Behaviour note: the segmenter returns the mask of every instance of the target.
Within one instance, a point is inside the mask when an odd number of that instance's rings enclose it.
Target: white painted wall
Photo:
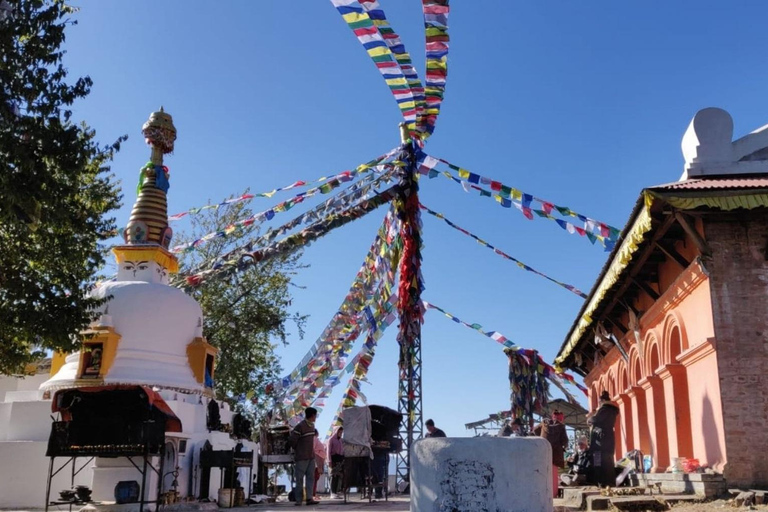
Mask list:
[[[4,376],[0,376],[0,402],[9,401],[9,393],[12,397],[12,392],[23,391],[37,391],[40,385],[48,379],[49,375],[46,373],[44,374],[37,374],[24,377]]]
[[[2,464],[0,471],[0,509],[15,509],[19,510],[40,509],[44,508],[47,473],[50,459],[45,456],[47,441],[29,442],[0,442],[0,460]],[[57,499],[61,490],[70,488],[71,466],[68,466],[55,477],[51,486],[51,500]],[[87,466],[75,479],[75,485],[90,485],[92,478],[92,470]],[[56,468],[60,467],[65,459],[56,459]],[[79,464],[85,463],[85,458]]]
[[[10,406],[10,413],[9,422],[7,429],[6,440],[11,441],[43,441],[47,443],[51,430],[51,401],[17,401],[5,404],[6,406]]]
[[[475,438],[429,438],[416,441],[411,450],[411,512],[511,512],[515,511],[548,512],[553,511],[552,490],[551,447],[545,439],[536,437],[520,438],[479,437]]]

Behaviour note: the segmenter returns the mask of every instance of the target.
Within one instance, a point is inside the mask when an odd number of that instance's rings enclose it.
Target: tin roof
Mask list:
[[[646,238],[654,228],[651,219],[651,209],[653,205],[665,204],[684,211],[689,211],[701,207],[706,207],[727,211],[741,208],[748,209],[768,206],[768,175],[739,176],[716,177],[698,178],[650,187],[642,191],[627,223],[621,233],[620,239],[609,256],[562,345],[554,364],[572,368],[566,361],[576,347],[584,342],[586,332],[592,327],[595,320],[592,315],[599,314],[599,308],[615,291],[613,287],[625,273],[641,246],[645,244]]]
[[[691,179],[650,187],[651,190],[717,190],[740,189],[768,188],[768,177],[764,176],[751,176],[736,177],[731,176],[722,178],[712,177]]]

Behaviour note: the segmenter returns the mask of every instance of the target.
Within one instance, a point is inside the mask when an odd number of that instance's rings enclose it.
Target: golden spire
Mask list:
[[[179,271],[176,257],[168,251],[173,231],[168,225],[167,192],[169,188],[169,175],[168,168],[162,164],[164,155],[173,152],[176,132],[171,116],[161,107],[159,111],[153,112],[141,129],[147,143],[151,148],[150,161],[141,169],[137,191],[137,197],[124,233],[125,245],[115,247],[113,251],[119,264],[137,259],[142,260],[153,260],[172,273]]]
[[[150,162],[145,165],[141,171],[137,190],[138,196],[133,208],[124,236],[127,244],[132,245],[158,244],[167,249],[171,241],[172,231],[168,224],[167,199],[166,194],[169,187],[168,179],[169,175],[168,170],[163,164],[163,155],[173,151],[176,132],[171,116],[163,111],[162,106],[159,111],[151,114],[149,120],[142,126],[142,132],[147,143],[151,148]]]

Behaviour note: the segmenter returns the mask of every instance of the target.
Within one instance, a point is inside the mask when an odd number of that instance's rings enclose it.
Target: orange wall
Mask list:
[[[642,342],[642,355],[634,333],[628,332],[621,341],[631,360],[626,363],[614,346],[585,379],[590,392],[590,405],[594,408],[597,400],[595,395],[607,389],[615,400],[627,401],[629,388],[634,388],[631,394],[643,394],[635,404],[645,404],[643,410],[631,409],[633,415],[639,415],[634,422],[644,433],[634,432],[635,441],[650,435],[649,442],[643,441],[644,453],[654,455],[655,466],[659,459],[666,465],[673,458],[680,456],[677,446],[693,446],[693,458],[699,459],[700,463],[721,471],[725,463],[725,447],[717,361],[714,349],[714,331],[709,280],[696,261],[681,273],[678,264],[669,261],[662,264],[659,272],[662,289],[667,288],[661,298],[654,303],[643,293],[635,307],[644,312],[640,318],[640,338]],[[663,391],[650,389],[650,381],[659,387],[659,380],[672,379],[673,372],[676,379],[687,379],[688,387],[687,400],[677,395],[684,386],[673,386],[671,381],[666,383]],[[633,446],[641,449],[633,439],[625,439],[626,427],[617,431],[617,444],[624,447]],[[683,402],[690,416],[689,427],[680,428],[677,416],[684,413],[679,406]],[[634,371],[635,361],[639,362],[639,375]],[[656,471],[663,471],[667,467],[657,467]],[[624,317],[624,324],[628,325],[628,318]],[[686,247],[677,247],[682,253]],[[679,437],[688,435],[687,441]]]

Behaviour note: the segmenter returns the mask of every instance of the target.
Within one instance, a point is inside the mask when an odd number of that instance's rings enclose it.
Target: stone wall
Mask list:
[[[710,274],[710,280],[727,462],[724,473],[729,486],[768,486],[768,459],[763,450],[768,444],[768,331],[768,213],[763,210],[704,217],[705,237],[713,253],[703,261]]]

